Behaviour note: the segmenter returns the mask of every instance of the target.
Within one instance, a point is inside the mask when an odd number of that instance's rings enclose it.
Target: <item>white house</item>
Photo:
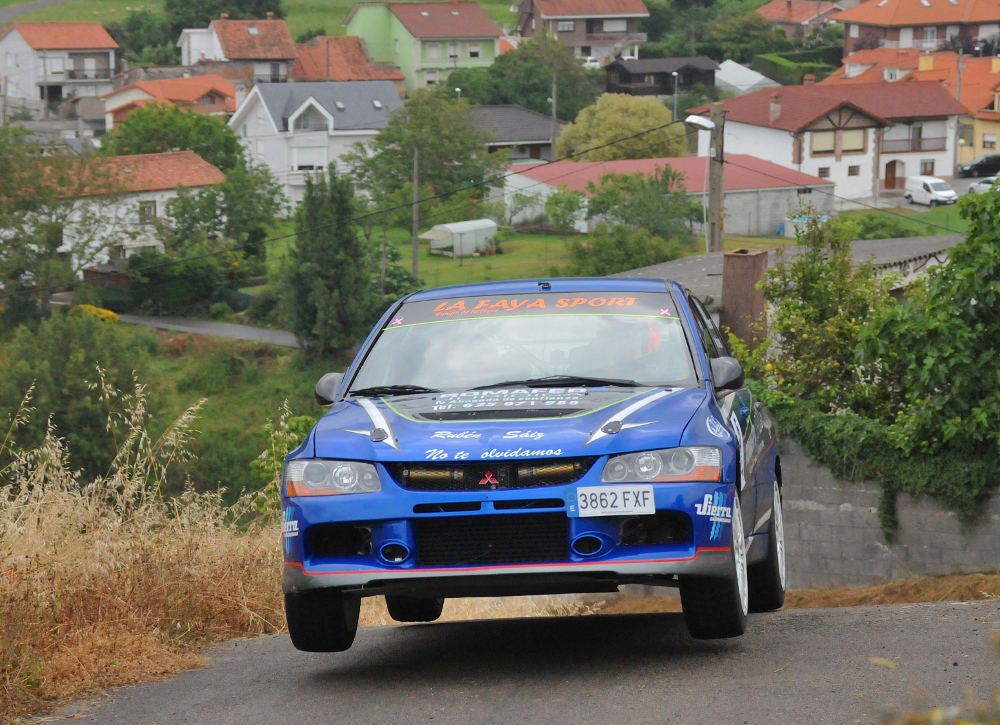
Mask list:
[[[774,235],[788,217],[797,215],[805,204],[822,213],[832,212],[834,199],[832,182],[787,169],[760,158],[743,154],[728,154],[724,177],[724,226],[727,233],[744,236]],[[650,176],[667,166],[682,175],[686,192],[707,208],[710,179],[708,158],[702,156],[591,162],[560,161],[552,163],[520,164],[509,167],[502,193],[508,209],[516,209],[512,223],[533,221],[544,215],[545,200],[556,190],[575,191],[586,195],[590,184],[598,185],[606,174],[642,174]],[[587,220],[584,211],[574,225],[578,232],[592,231],[594,220]]]
[[[834,182],[838,199],[846,203],[878,198],[882,190],[902,188],[908,175],[953,176],[956,153],[958,118],[967,112],[943,86],[935,81],[909,81],[894,83],[812,84],[766,89],[721,101],[725,113],[723,154],[752,154],[768,159],[781,166]],[[699,153],[707,154],[711,133],[699,133]],[[707,106],[692,110],[707,115],[711,109]]]
[[[224,174],[190,150],[172,152],[97,158],[80,161],[84,183],[72,191],[75,199],[73,210],[64,226],[62,252],[73,255],[73,269],[96,263],[110,263],[127,258],[133,251],[143,248],[164,249],[153,222],[165,212],[167,205],[176,196],[178,187],[199,188],[217,185],[225,180]]]
[[[387,124],[392,112],[402,107],[402,101],[394,83],[388,80],[376,81],[335,82],[257,83],[230,120],[229,125],[241,139],[250,157],[268,167],[277,181],[283,185],[286,197],[294,204],[302,200],[307,176],[311,172],[323,170],[356,142],[368,140]]]
[[[112,75],[115,69],[117,44],[99,22],[39,22],[35,23],[16,23],[0,32],[0,76],[4,100],[8,110],[16,104],[37,113],[43,112],[47,104],[54,104],[70,98],[97,97],[112,90]]]
[[[183,29],[176,45],[181,50],[182,65],[189,66],[202,62],[225,61],[243,64],[253,69],[253,77],[256,81],[273,82],[289,81],[291,68],[298,55],[294,41],[285,20],[275,19],[270,12],[264,20],[231,20],[225,12],[220,18],[212,21],[207,28]]]

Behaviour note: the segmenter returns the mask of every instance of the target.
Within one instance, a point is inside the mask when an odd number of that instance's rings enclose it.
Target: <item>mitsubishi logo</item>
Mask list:
[[[490,485],[497,485],[500,483],[494,475],[492,471],[488,470],[484,472],[483,477],[479,481],[479,485],[483,486]]]

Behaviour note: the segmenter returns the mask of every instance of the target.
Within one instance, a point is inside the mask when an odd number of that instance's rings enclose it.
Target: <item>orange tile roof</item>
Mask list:
[[[756,10],[756,12],[771,22],[782,23],[792,25],[800,25],[815,22],[817,16],[823,18],[829,16],[834,18],[841,8],[835,3],[810,0],[772,0]]]
[[[16,23],[13,27],[34,50],[83,50],[92,49],[107,50],[118,49],[118,45],[102,25],[96,22],[39,22],[37,23]]]
[[[309,81],[359,81],[376,80],[405,81],[405,75],[400,69],[373,63],[366,55],[360,38],[353,36],[345,36],[335,37],[321,36],[312,39],[309,43],[297,45],[298,57],[293,67],[293,74],[296,80]]]
[[[224,18],[211,21],[210,27],[216,34],[226,58],[233,60],[254,60],[259,59],[282,60],[293,60],[297,55],[295,45],[285,20],[268,19],[264,20],[237,20]]]
[[[225,175],[218,169],[197,155],[194,151],[185,150],[171,152],[110,157],[93,159],[89,163],[94,164],[94,168],[114,175],[126,192],[133,193],[170,190],[179,187],[199,187],[216,185],[225,180]]]
[[[844,106],[855,109],[878,120],[913,118],[936,118],[964,114],[965,110],[940,83],[931,81],[915,81],[911,83],[855,83],[799,85],[765,89],[722,101],[728,121],[737,122],[797,132],[803,130],[824,115]],[[780,114],[776,120],[771,120],[771,104],[775,96],[780,100]],[[691,110],[696,113],[706,113],[710,107],[705,106]]]
[[[225,111],[235,113],[236,93],[236,85],[218,74],[208,74],[199,76],[139,81],[102,96],[104,98],[110,98],[131,89],[140,89],[154,99],[193,105],[197,111],[197,102],[206,95],[213,94],[222,97]]]
[[[1000,8],[995,0],[869,0],[836,15],[836,21],[843,23],[853,23],[885,27],[900,27],[955,24],[996,23],[1000,18]]]
[[[647,17],[649,12],[642,0],[535,0],[535,8],[543,18],[568,17],[599,17],[603,16],[622,17],[626,16],[637,17]]]
[[[477,2],[459,2],[454,0],[450,2],[413,3],[390,3],[386,6],[414,38],[499,38],[503,32]]]

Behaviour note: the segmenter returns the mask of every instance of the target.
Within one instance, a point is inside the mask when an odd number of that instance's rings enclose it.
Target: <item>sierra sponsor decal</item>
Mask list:
[[[494,390],[473,390],[435,395],[431,411],[436,412],[520,408],[564,408],[582,405],[587,393],[587,388],[505,388]]]
[[[710,540],[714,541],[720,538],[723,525],[732,522],[732,507],[726,505],[726,497],[724,492],[716,492],[712,494],[705,494],[704,499],[695,505],[697,515],[709,518],[712,523],[710,534]]]
[[[282,523],[282,536],[284,540],[284,550],[286,558],[291,555],[292,544],[291,539],[299,535],[299,524],[298,520],[294,518],[295,514],[294,509],[290,507],[286,507],[283,514]]]

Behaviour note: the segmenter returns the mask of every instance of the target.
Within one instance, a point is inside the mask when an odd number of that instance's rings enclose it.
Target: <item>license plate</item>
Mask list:
[[[656,512],[652,485],[637,484],[618,486],[586,486],[577,489],[577,497],[576,516],[583,517],[621,515],[652,514]]]

